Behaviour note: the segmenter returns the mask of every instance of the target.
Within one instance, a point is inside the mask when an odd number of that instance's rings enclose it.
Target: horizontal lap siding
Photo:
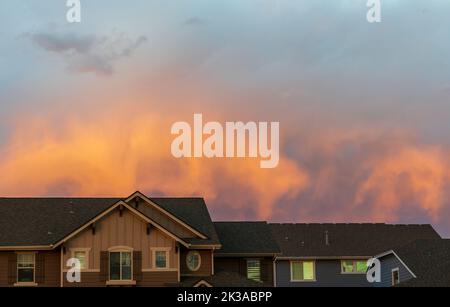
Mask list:
[[[170,284],[177,283],[178,281],[178,272],[176,271],[163,271],[161,272],[143,272],[142,275],[142,280],[136,285],[138,286],[151,287],[162,287],[166,285],[166,284]]]
[[[64,273],[64,286],[67,287],[104,287],[106,286],[105,282],[101,282],[100,279],[100,273],[98,272],[82,272],[81,275],[81,282],[79,283],[73,282],[75,283],[69,283],[66,278],[66,273]]]
[[[276,264],[277,287],[282,287],[369,287],[374,286],[366,280],[366,274],[341,274],[341,264],[340,260],[319,260],[315,261],[316,271],[316,282],[291,282],[290,261],[278,260]]]
[[[174,283],[178,283],[178,273],[175,271],[164,271],[160,272],[143,272],[141,281],[137,282],[136,286],[151,287],[162,287],[167,284]],[[65,279],[64,286],[69,287],[106,287],[106,282],[100,280],[100,272],[81,272],[81,283],[69,283]]]
[[[398,259],[395,255],[390,254],[380,259],[381,267],[381,283],[375,283],[375,286],[384,287],[388,287],[392,286],[392,269],[399,268],[400,283],[413,278],[411,274],[405,267]]]

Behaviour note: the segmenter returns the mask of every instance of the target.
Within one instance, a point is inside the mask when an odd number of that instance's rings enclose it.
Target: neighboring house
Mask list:
[[[433,240],[417,240],[408,244],[393,248],[383,253],[376,256],[381,261],[381,282],[378,286],[397,286],[420,287],[450,287],[450,239],[435,239]]]
[[[440,239],[440,237],[430,225],[399,225],[377,224],[270,224],[273,235],[279,246],[282,254],[276,257],[276,286],[289,287],[348,286],[356,287],[363,286],[375,286],[366,280],[366,264],[368,259],[395,246],[419,239]]]
[[[437,282],[429,276],[421,273],[428,270],[416,263],[434,263],[429,271],[438,276],[442,275],[439,270],[449,271],[448,262],[439,259],[448,259],[441,250],[414,246],[409,253],[393,248],[418,239],[435,239],[444,243],[430,225],[344,224],[269,224],[265,222],[212,222],[203,198],[149,198],[138,191],[125,199],[115,198],[0,198],[0,286],[76,287],[133,286],[209,287],[316,286],[370,286],[366,279],[366,260],[378,254],[384,266],[382,286],[388,285],[393,266],[397,267],[400,285],[415,282]],[[66,278],[69,268],[67,261],[76,257],[81,266],[81,282],[70,283]],[[421,260],[414,262],[415,248],[420,251],[431,250],[433,255],[421,253]]]

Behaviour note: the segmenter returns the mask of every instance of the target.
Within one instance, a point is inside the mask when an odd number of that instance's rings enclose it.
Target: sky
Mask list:
[[[218,1],[196,0],[110,0],[82,1],[82,23],[67,24],[65,0],[2,0],[0,5],[0,196],[128,196],[137,189],[151,196],[204,196],[214,220],[267,220],[275,222],[348,222],[431,223],[444,236],[450,236],[450,42],[450,0],[382,0],[382,23],[371,24],[366,21],[366,0],[236,0]],[[280,163],[276,169],[261,169],[255,159],[176,159],[170,154],[171,126],[176,121],[192,121],[193,113],[202,113],[205,121],[280,121]]]

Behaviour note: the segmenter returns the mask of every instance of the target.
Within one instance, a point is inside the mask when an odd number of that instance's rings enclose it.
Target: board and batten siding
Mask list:
[[[197,237],[197,235],[178,222],[174,220],[165,213],[155,208],[140,198],[138,205],[138,210],[142,211],[146,216],[159,225],[168,230],[180,238],[193,238]],[[135,200],[131,200],[129,203],[130,206],[135,206]]]
[[[79,249],[88,249],[89,259],[88,264],[88,268],[82,272],[82,284],[89,286],[95,286],[106,285],[100,275],[100,253],[116,247],[127,247],[132,249],[137,252],[141,252],[141,265],[142,271],[138,285],[162,285],[167,282],[178,282],[178,255],[176,251],[177,242],[172,238],[155,227],[151,227],[150,234],[147,234],[147,223],[138,216],[125,208],[124,208],[121,215],[118,209],[114,210],[95,223],[95,234],[90,226],[78,234],[64,243],[65,251],[63,258],[64,265],[72,255],[72,251]],[[168,250],[169,269],[161,269],[156,272],[153,266],[153,248]],[[65,282],[65,286],[83,286],[78,284],[69,284]]]
[[[315,260],[315,281],[309,281],[291,282],[291,275],[290,260],[276,260],[276,286],[279,287],[372,287],[373,285],[367,281],[366,274],[341,274],[341,260]]]
[[[399,272],[400,283],[414,278],[414,277],[408,270],[394,254],[389,254],[385,256],[380,258],[379,258],[381,266],[381,283],[374,283],[376,287],[392,287],[392,270],[398,268]]]

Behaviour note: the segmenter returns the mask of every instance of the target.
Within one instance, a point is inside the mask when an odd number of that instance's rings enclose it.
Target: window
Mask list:
[[[20,253],[22,254],[17,254],[17,279],[18,283],[33,283],[35,279],[34,276],[35,270],[34,272],[35,266],[35,254],[33,253]]]
[[[256,259],[247,260],[247,278],[256,281],[261,281],[261,267],[260,260]]]
[[[201,262],[201,258],[199,252],[195,251],[189,251],[186,257],[186,264],[189,270],[192,271],[196,271],[200,268]]]
[[[72,258],[75,258],[79,260],[81,267],[82,271],[84,269],[88,269],[89,265],[89,248],[77,248],[71,250],[72,252]]]
[[[342,260],[341,263],[341,273],[344,274],[365,274],[367,271],[367,261],[365,260]]]
[[[392,286],[394,286],[400,283],[399,270],[400,269],[396,268],[394,269],[393,269],[391,273],[392,275]]]
[[[110,280],[132,280],[132,252],[110,252]]]
[[[155,254],[155,267],[158,268],[166,268],[167,266],[167,252],[165,251],[156,251]]]
[[[315,281],[315,265],[314,261],[292,261],[291,264],[291,281]]]

